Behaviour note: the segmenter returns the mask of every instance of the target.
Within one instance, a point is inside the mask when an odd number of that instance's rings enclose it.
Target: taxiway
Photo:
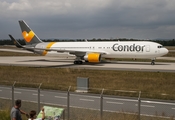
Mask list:
[[[40,67],[46,67],[65,68],[73,68],[84,69],[88,69],[107,70],[119,70],[138,71],[144,71],[163,72],[175,72],[175,63],[173,62],[156,62],[156,64],[154,65],[150,65],[150,62],[142,62],[124,61],[103,61],[99,63],[84,63],[81,65],[77,65],[73,64],[74,59],[73,57],[67,58],[50,57],[42,56],[24,56],[16,57],[18,56],[11,57],[11,56],[9,57],[0,57],[0,65],[11,66],[21,66]]]

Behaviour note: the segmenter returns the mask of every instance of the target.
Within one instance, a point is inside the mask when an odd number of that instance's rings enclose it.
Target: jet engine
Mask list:
[[[101,60],[101,54],[97,53],[88,53],[88,54],[84,56],[84,60],[90,62],[100,62]]]

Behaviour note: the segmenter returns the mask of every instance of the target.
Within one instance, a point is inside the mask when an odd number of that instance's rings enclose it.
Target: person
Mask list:
[[[21,101],[22,100],[18,99],[15,101],[15,105],[16,106],[12,107],[10,115],[11,119],[12,120],[22,120],[21,115],[21,114],[25,114],[27,116],[29,115],[25,113],[27,112],[25,112],[21,110],[20,109],[21,105]]]
[[[29,114],[29,119],[27,120],[44,120],[45,119],[45,115],[44,108],[41,109],[42,113],[42,118],[36,118],[37,116],[36,115],[36,111],[35,110],[31,110]]]

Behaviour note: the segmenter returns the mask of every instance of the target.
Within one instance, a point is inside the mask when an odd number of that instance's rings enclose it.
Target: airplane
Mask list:
[[[23,46],[19,44],[21,43],[16,42],[16,46],[41,55],[46,55],[50,52],[54,52],[59,53],[66,52],[70,54],[68,55],[73,55],[76,57],[74,61],[74,64],[81,64],[84,62],[93,62],[97,63],[101,61],[102,58],[110,59],[113,58],[142,58],[151,59],[151,65],[154,65],[156,57],[159,57],[164,55],[168,53],[168,50],[158,43],[150,41],[115,41],[95,42],[91,41],[85,42],[44,42],[41,40],[39,38],[27,24],[24,20],[19,20],[19,24],[22,32],[22,35],[25,41],[26,45]],[[14,40],[16,40],[11,36],[9,37]]]

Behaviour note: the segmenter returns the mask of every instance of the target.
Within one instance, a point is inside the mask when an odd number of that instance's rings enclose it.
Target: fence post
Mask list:
[[[100,114],[101,120],[103,119],[103,93],[104,89],[103,87],[100,97]]]
[[[138,120],[140,120],[140,116],[141,108],[140,110],[141,106],[141,101],[140,97],[141,95],[141,91],[139,91],[138,102]]]
[[[70,100],[69,96],[70,98],[70,92],[69,94],[71,87],[70,85],[67,92],[67,113],[68,111],[67,115],[68,113],[68,118],[67,119],[69,120],[70,110],[69,111],[70,105],[69,107]]]
[[[63,112],[63,120],[65,120],[65,109]]]
[[[14,105],[14,87],[16,83],[16,81],[15,81],[12,86],[12,108]]]
[[[38,113],[39,113],[41,109],[40,106],[40,88],[42,84],[41,82],[38,88]]]

